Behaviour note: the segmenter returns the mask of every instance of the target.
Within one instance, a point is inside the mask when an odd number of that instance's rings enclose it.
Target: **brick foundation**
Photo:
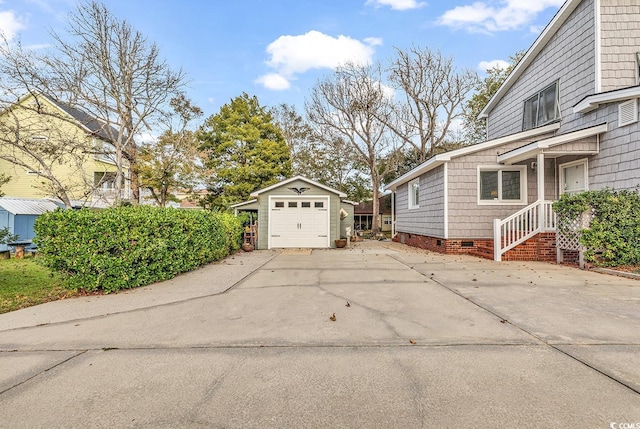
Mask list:
[[[399,242],[412,246],[444,254],[467,254],[493,260],[494,255],[493,246],[493,239],[445,239],[399,232],[393,240]],[[535,261],[556,262],[555,232],[541,233],[535,236],[507,252],[502,256],[502,260],[507,261]]]

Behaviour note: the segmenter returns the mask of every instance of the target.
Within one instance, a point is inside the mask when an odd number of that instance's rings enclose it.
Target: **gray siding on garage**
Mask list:
[[[338,194],[333,193],[302,180],[297,180],[264,192],[260,193],[258,197],[259,210],[258,215],[259,222],[258,229],[258,249],[268,249],[269,205],[269,196],[275,196],[298,197],[300,198],[316,196],[329,196],[329,206],[330,226],[329,230],[330,238],[330,245],[334,247],[334,240],[340,237],[340,228],[339,211],[341,206],[341,202]],[[306,187],[311,189],[300,195],[289,189],[293,187],[298,188]]]

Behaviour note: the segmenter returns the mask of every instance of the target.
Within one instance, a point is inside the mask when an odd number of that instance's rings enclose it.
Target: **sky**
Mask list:
[[[390,61],[396,48],[405,49],[415,46],[441,52],[444,56],[451,57],[457,68],[467,68],[481,74],[489,66],[505,63],[514,52],[528,49],[565,0],[196,0],[103,0],[106,7],[118,18],[124,19],[159,47],[161,55],[171,67],[184,69],[189,80],[186,90],[188,97],[204,110],[205,118],[218,112],[221,106],[244,92],[257,96],[262,106],[273,106],[283,103],[294,104],[300,114],[304,112],[304,102],[316,82],[346,61],[366,63],[380,62],[384,65]],[[76,6],[76,0],[0,0],[0,29],[7,36],[33,49],[44,49],[52,43],[51,31],[63,33],[69,16]]]

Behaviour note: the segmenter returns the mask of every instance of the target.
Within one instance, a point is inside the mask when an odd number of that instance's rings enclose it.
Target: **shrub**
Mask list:
[[[589,191],[574,195],[562,195],[559,201],[554,203],[554,210],[558,217],[558,225],[565,225],[587,211],[591,211],[592,219],[589,228],[580,231],[580,242],[585,248],[585,259],[604,266],[628,265],[636,265],[640,263],[640,196],[635,192],[623,190],[615,191],[606,189],[597,191]]]
[[[41,215],[36,221],[35,228],[39,257],[42,264],[65,275],[67,287],[89,291],[100,290],[109,292],[136,287],[171,278],[180,273],[192,270],[206,263],[220,259],[239,248],[241,223],[230,214],[179,210],[171,208],[157,208],[146,206],[128,207],[124,206],[97,211],[87,210],[58,210]]]

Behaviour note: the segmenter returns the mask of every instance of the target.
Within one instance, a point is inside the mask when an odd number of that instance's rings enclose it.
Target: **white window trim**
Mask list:
[[[420,204],[419,203],[419,198],[418,198],[418,202],[416,205],[413,190],[414,185],[418,183],[418,197],[420,192],[419,187],[420,183],[418,178],[415,179],[408,182],[408,209],[415,209],[419,208]]]
[[[510,205],[525,205],[528,203],[527,186],[527,165],[514,165],[508,166],[501,165],[497,166],[477,166],[477,205],[501,205],[505,206]],[[498,199],[494,200],[483,200],[480,198],[481,192],[480,173],[484,171],[520,171],[520,193],[521,197],[520,200],[504,200]],[[498,187],[499,199],[502,195],[502,181],[499,174]]]
[[[589,190],[588,169],[588,158],[583,158],[578,160],[566,163],[559,164],[558,169],[559,167],[559,194],[563,194],[567,193],[565,190],[565,186],[563,170],[565,168],[569,168],[578,165],[583,164],[585,165],[584,172],[585,185],[585,189],[581,192]]]
[[[618,104],[618,126],[621,127],[634,123],[638,121],[638,99],[633,99],[622,103]],[[625,122],[621,121],[623,116],[622,113],[623,109],[627,108],[627,106],[631,106],[632,110],[632,115],[631,119]]]

